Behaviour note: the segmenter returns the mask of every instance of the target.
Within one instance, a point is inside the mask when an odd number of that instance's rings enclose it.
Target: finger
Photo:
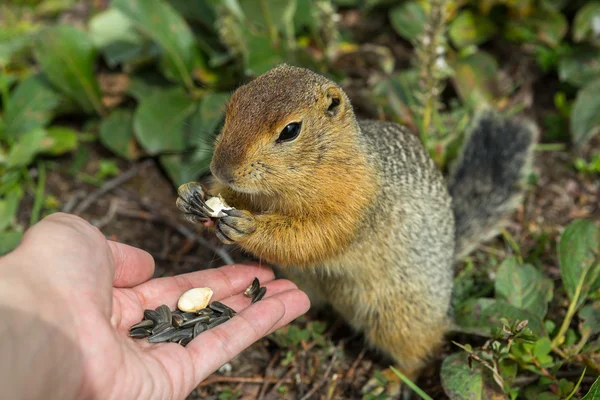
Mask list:
[[[230,320],[223,324],[203,333],[187,345],[187,349],[191,355],[195,373],[195,382],[198,383],[221,366],[232,359],[248,347],[266,335],[286,325],[296,318],[308,311],[310,303],[305,293],[297,289],[294,289],[275,294],[256,303],[242,311]]]
[[[215,269],[211,269],[169,277],[154,279],[137,286],[134,289],[142,304],[143,308],[156,308],[164,303],[173,309],[176,305],[178,298],[187,290],[198,287],[210,287],[213,292],[213,301],[223,299],[244,290],[256,276],[263,284],[274,279],[273,271],[268,267],[255,264],[242,265],[234,264]]]
[[[148,252],[128,245],[112,241],[107,241],[112,252],[114,263],[114,268],[113,287],[132,287],[145,282],[152,277],[155,267],[154,259]]]

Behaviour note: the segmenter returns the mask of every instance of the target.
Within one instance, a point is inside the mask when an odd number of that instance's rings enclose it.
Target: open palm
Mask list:
[[[98,230],[79,218],[64,214],[55,214],[42,221],[27,233],[20,247],[0,261],[0,274],[6,265],[15,262],[27,254],[28,261],[37,265],[36,274],[29,279],[34,286],[42,283],[52,288],[52,295],[43,307],[44,315],[57,314],[57,319],[69,321],[57,324],[79,354],[73,370],[79,386],[74,389],[74,398],[131,399],[183,399],[205,378],[254,342],[306,312],[309,306],[308,298],[288,280],[275,280],[270,269],[256,265],[234,265],[177,276],[149,280],[154,270],[154,261],[148,253],[129,246],[106,240]],[[175,343],[151,344],[144,340],[133,340],[127,336],[129,327],[142,319],[144,309],[153,309],[164,303],[174,309],[180,294],[193,287],[211,287],[214,292],[213,299],[221,301],[237,311],[237,315],[225,323],[201,334],[185,347]],[[250,306],[250,299],[241,294],[254,277],[258,277],[262,284],[268,288],[264,299]]]

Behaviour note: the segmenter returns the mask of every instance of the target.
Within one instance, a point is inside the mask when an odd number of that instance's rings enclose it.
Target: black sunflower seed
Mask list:
[[[198,323],[201,322],[207,322],[211,319],[209,315],[200,315],[193,319],[188,320],[184,322],[181,326],[183,328],[192,327]]]
[[[260,283],[258,279],[259,278],[254,278],[254,279],[250,286],[245,290],[244,295],[251,298],[255,295],[260,288]]]
[[[149,336],[150,335],[149,331],[143,328],[138,328],[131,330],[131,332],[129,334],[130,337],[135,338],[144,338]]]
[[[214,311],[222,314],[223,313],[227,311],[228,307],[223,304],[223,303],[216,301],[209,304],[208,307]]]
[[[175,335],[168,340],[171,342],[177,342],[183,339],[190,338],[194,337],[193,336],[193,328],[188,328],[190,329],[185,329],[177,330]]]
[[[262,287],[255,295],[253,298],[251,303],[253,304],[262,299],[266,293],[266,287]]]
[[[181,327],[181,325],[185,322],[185,318],[180,314],[172,314],[172,325],[175,327]]]
[[[209,329],[211,329],[225,322],[231,318],[228,316],[223,316],[221,317],[216,318],[212,320],[211,320],[207,327]]]
[[[172,315],[171,311],[169,307],[165,305],[162,305],[155,309],[160,314],[161,320],[161,322],[167,322],[168,324],[172,324]]]
[[[193,331],[193,337],[195,337],[197,336],[208,329],[208,325],[207,324],[202,322],[199,322],[194,326]]]
[[[215,312],[211,309],[209,308],[205,308],[198,311],[197,310],[197,314],[202,315],[213,315],[214,313]]]
[[[166,322],[161,322],[152,329],[152,335],[157,334],[167,330],[174,329],[174,327],[170,324]]]
[[[169,326],[169,328],[165,330],[148,337],[148,341],[151,343],[155,343],[164,342],[168,341],[178,333],[178,330],[177,330],[171,326]]]
[[[184,347],[191,342],[193,338],[185,338],[180,340],[179,340],[178,344],[182,345]]]
[[[142,320],[142,321],[130,327],[130,331],[140,328],[151,328],[155,325],[154,321],[150,320]]]
[[[153,321],[156,324],[158,324],[163,321],[161,321],[161,317],[159,313],[157,311],[148,309],[144,311],[144,319]]]
[[[196,318],[198,315],[197,313],[191,312],[186,312],[181,314],[185,321]]]

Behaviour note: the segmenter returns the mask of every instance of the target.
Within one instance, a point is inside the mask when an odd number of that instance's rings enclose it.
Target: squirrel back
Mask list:
[[[455,259],[460,261],[480,243],[488,240],[496,235],[508,216],[514,211],[522,200],[524,191],[524,178],[529,173],[533,158],[533,151],[538,135],[537,129],[530,121],[506,118],[489,109],[483,109],[476,114],[467,133],[461,153],[450,172],[449,181],[449,189],[453,202],[453,210],[455,217],[456,244]]]

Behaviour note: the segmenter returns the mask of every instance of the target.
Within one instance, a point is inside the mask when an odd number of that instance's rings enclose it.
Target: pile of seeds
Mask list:
[[[194,312],[185,312],[179,309],[173,311],[166,305],[162,305],[154,310],[144,310],[144,320],[130,327],[129,336],[138,339],[147,338],[149,343],[175,342],[185,346],[194,338],[204,331],[215,327],[225,322],[236,315],[236,311],[221,302],[216,301],[211,303],[206,307]],[[260,287],[259,279],[255,278],[251,285],[247,288],[244,294],[252,299],[252,304],[263,298],[266,292],[266,287]]]
[[[266,292],[266,287],[261,287],[258,278],[255,278],[250,286],[245,290],[244,295],[247,297],[253,298],[252,299],[251,305],[263,298]]]

